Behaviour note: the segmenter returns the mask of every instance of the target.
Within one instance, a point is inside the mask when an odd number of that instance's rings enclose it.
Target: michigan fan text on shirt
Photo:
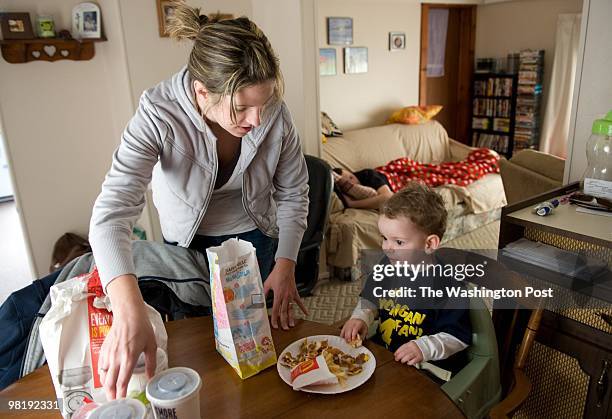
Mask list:
[[[483,287],[479,288],[447,287],[440,289],[424,286],[418,287],[401,287],[393,289],[386,289],[382,287],[376,287],[372,290],[375,298],[413,298],[417,297],[426,298],[441,298],[445,297],[454,298],[471,298],[475,297],[484,298],[491,298],[497,300],[504,298],[521,298],[525,297],[548,298],[553,298],[553,288],[543,289],[528,287],[521,289],[508,289],[504,288],[498,289],[488,289]]]

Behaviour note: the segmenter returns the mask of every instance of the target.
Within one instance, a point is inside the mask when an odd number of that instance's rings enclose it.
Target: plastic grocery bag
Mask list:
[[[236,371],[241,378],[248,378],[269,367],[276,364],[277,359],[272,339],[267,313],[262,281],[254,247],[250,242],[237,239],[229,239],[220,246],[207,248],[211,280],[211,288],[216,349]]]
[[[98,370],[99,353],[103,342],[111,327],[113,317],[110,305],[110,299],[104,295],[97,270],[95,268],[93,272],[81,275],[51,287],[50,292],[52,306],[41,322],[39,329],[41,341],[62,414],[66,418],[70,418],[86,399],[100,403],[107,401]],[[158,347],[167,353],[167,334],[159,313],[150,306],[146,305],[147,314],[152,324]]]

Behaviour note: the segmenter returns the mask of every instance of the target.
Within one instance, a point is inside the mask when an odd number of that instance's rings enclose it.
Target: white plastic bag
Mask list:
[[[39,329],[40,337],[62,414],[66,418],[70,418],[83,402],[85,398],[100,403],[107,401],[98,371],[98,361],[100,348],[112,324],[112,311],[109,298],[104,295],[97,270],[81,275],[51,287],[50,293],[52,306],[41,322]],[[146,306],[148,317],[152,325],[158,347],[167,353],[167,334],[159,313],[147,304]]]

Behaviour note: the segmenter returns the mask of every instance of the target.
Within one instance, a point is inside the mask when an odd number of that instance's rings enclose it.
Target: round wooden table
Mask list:
[[[416,369],[395,362],[391,353],[378,345],[366,341],[367,346],[375,356],[377,365],[373,376],[361,386],[351,391],[336,395],[321,395],[295,391],[281,380],[275,368],[270,368],[244,381],[216,351],[212,317],[203,317],[166,323],[168,342],[169,366],[185,366],[197,370],[204,380],[200,394],[201,413],[203,417],[218,418],[264,418],[281,417],[302,418],[325,417],[345,417],[349,418],[370,417],[464,418],[460,410],[432,380]],[[39,418],[59,418],[59,411],[46,410],[8,411],[8,400],[55,400],[55,394],[48,369],[44,366],[0,392],[0,413],[2,417]],[[339,331],[334,327],[312,322],[298,320],[296,326],[289,331],[273,330],[272,334],[277,354],[281,353],[284,348],[298,339],[314,335],[331,334],[337,335]]]

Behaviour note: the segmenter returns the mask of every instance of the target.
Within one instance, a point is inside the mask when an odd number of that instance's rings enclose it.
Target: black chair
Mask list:
[[[298,255],[296,270],[296,284],[300,296],[309,296],[319,276],[320,250],[327,227],[331,197],[333,190],[333,183],[330,166],[324,161],[314,156],[305,155],[309,178],[309,211],[307,219],[307,228],[303,237]]]

